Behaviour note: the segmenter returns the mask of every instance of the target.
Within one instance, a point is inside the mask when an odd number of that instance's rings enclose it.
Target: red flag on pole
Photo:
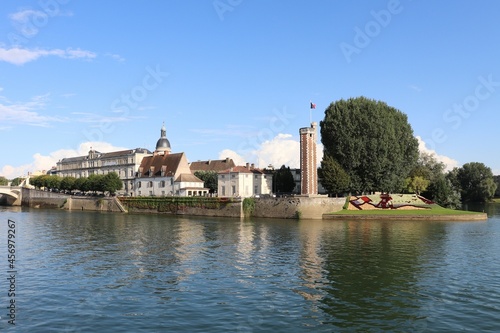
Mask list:
[[[312,103],[311,101],[310,104],[310,109],[315,109],[316,108],[316,104]]]

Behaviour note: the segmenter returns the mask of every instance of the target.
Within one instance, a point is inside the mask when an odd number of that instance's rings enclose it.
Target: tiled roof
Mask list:
[[[176,182],[199,182],[203,183],[203,180],[202,180],[195,176],[191,174],[187,174],[183,173],[184,174],[180,174],[175,181]]]
[[[225,170],[235,166],[235,164],[232,159],[227,158],[229,159],[217,160],[212,160],[192,162],[190,165],[190,168],[192,172],[199,171],[213,171],[217,172]]]
[[[173,154],[159,155],[151,156],[147,156],[142,159],[139,169],[142,173],[141,177],[145,177],[156,176],[160,177],[162,174],[162,168],[164,171],[164,176],[174,176],[178,169],[179,165],[184,153],[175,153]],[[152,166],[154,168],[152,176],[150,173]]]
[[[152,154],[148,149],[142,148],[134,148],[136,149],[131,149],[125,150],[106,153],[101,153],[97,151],[93,150],[96,155],[95,159],[99,159],[112,158],[116,157],[129,155],[137,153],[146,154]],[[65,158],[61,159],[61,162],[66,162],[81,161],[86,160],[88,159],[88,155],[83,155],[85,156],[81,156]]]
[[[262,170],[257,168],[253,168],[245,166],[236,166],[232,168],[231,168],[218,172],[220,174],[239,173],[247,173],[262,174],[266,173]]]

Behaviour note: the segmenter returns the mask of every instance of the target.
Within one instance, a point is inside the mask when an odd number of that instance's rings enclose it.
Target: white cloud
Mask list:
[[[244,157],[232,150],[228,149],[225,149],[219,153],[219,159],[231,158],[237,166],[238,165],[245,165],[246,161]]]
[[[4,165],[0,170],[0,175],[5,177],[8,179],[12,179],[21,176],[25,176],[29,172],[46,171],[52,168],[60,160],[64,158],[87,155],[90,147],[100,152],[108,152],[124,150],[129,148],[116,147],[109,143],[105,142],[89,142],[82,142],[77,149],[62,149],[49,153],[49,155],[43,155],[39,153],[34,154],[32,162],[20,166]]]
[[[107,57],[109,57],[116,61],[121,63],[125,62],[125,58],[124,58],[121,56],[117,54],[107,53],[105,54],[103,54]]]
[[[459,163],[455,160],[447,156],[437,154],[436,151],[431,149],[426,146],[426,144],[420,136],[416,136],[419,146],[419,151],[422,152],[426,153],[433,156],[438,161],[444,163],[445,167],[445,170],[448,171],[452,170],[454,167],[458,167]]]
[[[256,149],[246,153],[238,152],[228,149],[223,150],[219,154],[219,158],[224,158],[228,157],[232,158],[237,165],[243,165],[247,162],[251,163],[255,163],[258,167],[263,168],[272,165],[276,168],[278,168],[282,165],[290,166],[292,168],[300,168],[300,142],[293,138],[292,134],[282,134],[280,133],[272,139],[262,142]],[[317,145],[317,155],[318,167],[323,157],[323,146],[319,142]]]
[[[5,103],[0,102],[0,123],[4,124],[9,123],[25,124],[33,126],[39,126],[46,127],[52,122],[63,122],[65,119],[57,117],[42,115],[39,111],[44,109],[49,98],[47,94],[33,97],[29,102],[20,102],[14,103],[6,101]]]
[[[29,62],[34,61],[41,57],[48,56],[55,56],[68,59],[85,59],[89,60],[94,58],[97,56],[94,52],[78,49],[73,49],[69,48],[65,50],[61,49],[53,49],[49,50],[39,49],[28,49],[17,47],[13,47],[9,49],[4,48],[0,47],[0,61],[2,61],[17,65],[22,65]]]
[[[72,13],[68,11],[52,10],[50,12],[46,12],[39,10],[28,9],[24,9],[9,15],[10,20],[16,29],[25,37],[32,37],[38,34],[39,30],[37,27],[41,27],[46,25],[49,21],[49,17],[64,16],[72,16]]]
[[[26,10],[21,10],[17,12],[10,14],[9,17],[13,23],[19,23],[23,24],[27,23],[31,20],[36,17],[46,17],[49,15],[43,11],[30,9],[24,9]],[[56,11],[52,11],[49,13],[51,17],[58,16],[73,16],[72,12],[68,11],[62,11],[58,10]]]

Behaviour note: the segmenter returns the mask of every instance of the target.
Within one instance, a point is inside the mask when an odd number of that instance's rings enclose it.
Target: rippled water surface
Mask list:
[[[368,332],[483,331],[500,331],[500,204],[486,207],[490,217],[486,222],[436,222],[248,220],[171,217],[160,215],[111,214],[46,210],[33,210],[0,207],[0,308],[0,329],[13,328],[8,323],[7,308],[8,304],[7,219],[15,220],[16,234],[16,332],[339,332],[364,331]]]

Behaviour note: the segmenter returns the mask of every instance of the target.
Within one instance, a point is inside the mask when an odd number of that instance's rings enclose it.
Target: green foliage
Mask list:
[[[282,165],[279,169],[274,172],[273,177],[273,185],[275,193],[291,193],[294,189],[296,184],[292,173],[289,167]]]
[[[5,177],[1,176],[0,177],[0,186],[7,186],[9,181]]]
[[[45,187],[51,189],[55,189],[69,191],[78,190],[84,192],[92,191],[95,192],[108,192],[113,194],[118,190],[122,189],[123,184],[117,173],[113,172],[104,175],[93,174],[88,177],[73,178],[75,177],[64,177],[62,178],[55,175],[44,175],[31,178],[30,183],[37,188]]]
[[[420,193],[426,190],[430,183],[430,180],[427,179],[422,176],[414,176],[406,179],[406,188],[408,192],[413,193],[420,195]]]
[[[319,171],[319,176],[321,180],[321,183],[328,192],[332,194],[341,195],[348,191],[350,183],[350,178],[346,171],[342,167],[334,158],[327,154],[325,154],[321,163],[321,167]]]
[[[493,178],[493,174],[490,168],[479,162],[470,162],[472,163],[467,163],[457,170],[456,174],[456,178],[461,190],[462,200],[465,202],[484,202],[492,199],[495,193],[497,186]]]
[[[422,194],[426,198],[431,200],[443,207],[453,209],[457,209],[461,207],[461,198],[460,191],[453,184],[451,180],[443,175],[440,176],[440,177],[434,180]]]
[[[334,102],[326,109],[324,120],[320,122],[322,142],[324,146],[325,154],[330,156],[337,161],[350,177],[349,191],[357,193],[375,191],[394,192],[400,190],[404,185],[404,180],[416,164],[418,157],[418,144],[405,114],[383,102],[368,99],[363,97]]]
[[[136,209],[145,210],[143,209],[154,210],[161,212],[165,212],[176,213],[184,210],[188,207],[195,207],[209,209],[218,209],[222,206],[232,202],[232,199],[227,198],[209,197],[135,197],[120,197],[120,201],[125,205],[126,205],[129,211]]]
[[[11,183],[11,186],[18,186],[26,179],[21,177],[17,177],[13,179]]]
[[[86,177],[79,177],[81,178],[76,178],[75,183],[74,185],[75,189],[79,190],[83,192],[86,192],[90,190],[90,188],[88,180]]]
[[[243,201],[243,212],[246,217],[248,217],[252,215],[254,211],[255,207],[255,198],[245,198]]]
[[[216,172],[214,171],[196,171],[194,174],[195,176],[204,181],[204,185],[205,187],[210,189],[208,193],[216,193],[218,188],[218,176]]]
[[[72,191],[76,189],[75,185],[76,179],[76,178],[68,176],[67,177],[63,177],[60,184],[60,189],[63,190],[68,191]]]
[[[495,197],[500,197],[500,175],[496,175],[495,177],[494,175],[494,180],[497,185],[497,187],[495,193]]]
[[[116,172],[112,172],[107,174],[103,177],[103,185],[102,189],[104,192],[108,192],[111,194],[115,194],[116,192],[117,191],[122,189],[123,187],[123,183]]]

